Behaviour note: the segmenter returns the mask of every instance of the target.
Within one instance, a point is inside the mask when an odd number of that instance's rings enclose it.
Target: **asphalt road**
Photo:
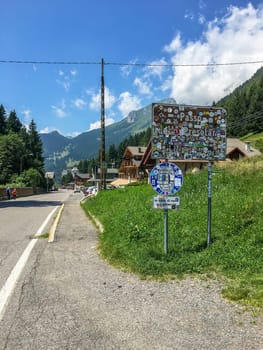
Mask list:
[[[53,350],[84,350],[88,349],[95,350],[212,350],[262,350],[263,338],[262,318],[258,318],[234,304],[230,304],[221,297],[222,284],[216,280],[200,280],[189,277],[182,281],[176,280],[161,283],[156,281],[141,280],[136,276],[112,267],[100,257],[97,249],[98,233],[79,205],[81,194],[70,193],[67,199],[58,225],[53,243],[47,243],[46,238],[38,240],[17,283],[9,304],[0,322],[0,350],[18,350],[22,349]],[[30,235],[35,232],[49,210],[65,198],[63,194],[51,194],[47,201],[54,204],[39,218],[39,222],[33,228],[29,226],[20,236],[22,245],[26,246]],[[45,211],[46,205],[43,200],[38,209]],[[14,232],[11,238],[18,247],[19,240],[15,241]],[[10,248],[11,255],[15,255],[15,250]],[[8,240],[8,232],[4,237]]]
[[[0,291],[17,262],[29,243],[32,236],[36,234],[42,224],[53,209],[61,205],[68,197],[70,193],[66,191],[56,192],[20,198],[19,197],[15,200],[10,200],[0,201]]]

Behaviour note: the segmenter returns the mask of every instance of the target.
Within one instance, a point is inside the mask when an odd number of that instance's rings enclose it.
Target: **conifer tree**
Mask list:
[[[39,170],[43,170],[44,166],[44,160],[42,155],[43,151],[43,147],[41,139],[37,131],[36,124],[33,119],[29,125],[28,134],[28,142],[29,152],[32,156],[34,160],[34,167]]]
[[[6,112],[4,107],[1,103],[0,108],[0,135],[2,135],[6,134],[7,130],[6,119]]]
[[[15,133],[19,133],[22,127],[22,124],[18,118],[16,113],[14,109],[13,111],[11,111],[7,119],[7,129],[8,133],[12,133],[11,132]]]

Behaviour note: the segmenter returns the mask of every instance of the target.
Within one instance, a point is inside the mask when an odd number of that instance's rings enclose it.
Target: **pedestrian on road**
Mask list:
[[[8,200],[10,200],[11,194],[10,193],[11,191],[9,185],[6,189],[6,196]]]
[[[13,199],[16,199],[17,195],[17,191],[15,187],[12,191],[12,195]]]

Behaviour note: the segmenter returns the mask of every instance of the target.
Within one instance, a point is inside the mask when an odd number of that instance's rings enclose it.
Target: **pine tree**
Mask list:
[[[33,119],[29,125],[28,134],[28,146],[29,148],[28,153],[33,156],[34,162],[34,168],[38,169],[39,171],[44,169],[44,160],[42,155],[43,153],[43,147],[41,139],[37,131],[36,126],[36,125]]]
[[[11,111],[7,119],[7,129],[8,133],[12,133],[11,132],[15,133],[19,133],[22,127],[22,124],[18,118],[14,109],[13,111]]]
[[[6,119],[6,112],[4,107],[1,103],[0,108],[0,135],[2,135],[6,134],[7,130]]]
[[[116,162],[116,161],[118,157],[118,153],[116,148],[114,144],[113,144],[111,145],[110,146],[107,154],[107,158],[108,162]]]

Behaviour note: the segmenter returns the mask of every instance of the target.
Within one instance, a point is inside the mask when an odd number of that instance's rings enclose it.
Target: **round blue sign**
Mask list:
[[[179,191],[182,185],[183,181],[183,175],[181,169],[176,165],[172,163],[163,162],[153,168],[150,174],[150,181],[151,185],[156,192],[162,195],[170,195],[175,193]]]

